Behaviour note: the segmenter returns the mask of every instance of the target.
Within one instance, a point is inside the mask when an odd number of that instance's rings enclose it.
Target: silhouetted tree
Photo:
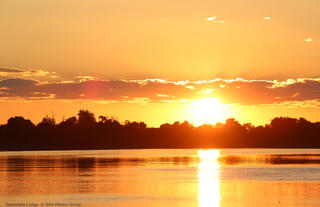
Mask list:
[[[40,128],[54,128],[56,125],[56,121],[54,117],[49,117],[47,114],[42,120],[40,123],[38,123],[37,127]]]
[[[36,144],[33,138],[35,137],[35,126],[31,121],[20,116],[15,116],[17,117],[10,118],[8,119],[7,124],[5,127],[4,137],[1,139],[5,138],[4,142],[7,146],[7,148],[16,148],[14,147],[21,148],[25,148],[29,149],[31,145]]]
[[[72,128],[76,126],[77,124],[77,118],[74,116],[73,116],[65,120],[63,120],[60,124],[59,122],[59,127],[64,128]]]
[[[102,126],[112,128],[119,128],[121,126],[120,122],[113,117],[101,116],[99,116],[99,124]]]
[[[91,112],[87,110],[80,110],[77,118],[73,116],[56,124],[54,117],[45,116],[40,123],[36,126],[29,120],[18,116],[10,118],[6,124],[0,126],[0,150],[70,149],[108,149],[131,148],[190,148],[245,147],[297,147],[320,148],[320,122],[311,122],[303,118],[277,117],[271,120],[270,124],[263,126],[255,126],[249,123],[241,124],[233,118],[227,119],[225,123],[218,123],[214,125],[206,124],[196,127],[186,121],[162,124],[159,128],[149,128],[144,122],[128,121],[121,123],[113,117],[103,116],[99,116],[99,122],[96,122],[95,115]]]
[[[96,123],[96,121],[95,117],[93,113],[87,110],[82,110],[84,109],[80,110],[79,109],[78,116],[78,123],[80,127],[86,127],[84,128],[91,127]]]
[[[35,126],[31,121],[20,116],[15,116],[17,117],[9,118],[7,122],[7,127],[10,129],[20,131],[18,130],[22,130],[31,129],[35,127]]]
[[[143,122],[139,122],[133,121],[135,122],[131,122],[127,120],[126,120],[124,126],[125,128],[130,129],[144,129],[148,126]]]

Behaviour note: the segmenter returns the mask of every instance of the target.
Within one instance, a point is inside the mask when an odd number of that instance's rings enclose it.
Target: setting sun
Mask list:
[[[226,118],[227,114],[227,107],[223,104],[221,103],[219,99],[215,98],[201,98],[191,103],[190,108],[190,110],[192,114],[192,122],[197,125],[206,124],[213,124],[219,122],[224,122]]]

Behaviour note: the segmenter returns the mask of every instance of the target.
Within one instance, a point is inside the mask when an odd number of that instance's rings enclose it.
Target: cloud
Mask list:
[[[157,94],[158,97],[171,97],[169,95],[163,94]]]
[[[23,72],[23,70],[10,68],[0,68],[0,73],[18,73]]]
[[[215,89],[201,89],[201,91],[199,93],[207,94],[211,94],[214,90]]]
[[[37,92],[35,90],[37,82],[33,80],[23,79],[6,79],[0,81],[0,88],[2,88],[2,94],[0,94],[0,97],[3,98],[11,98],[9,99],[18,98],[24,98],[29,99],[32,97],[37,97],[40,95],[35,93]]]
[[[16,79],[10,79],[0,80],[0,99],[24,99],[29,100],[48,99],[71,100],[85,100],[109,102],[123,102],[143,104],[179,101],[184,100],[186,101],[203,97],[216,97],[221,99],[224,103],[233,104],[235,103],[247,105],[264,104],[276,104],[309,102],[308,106],[318,106],[315,104],[309,104],[314,102],[318,103],[320,99],[320,78],[310,78],[290,79],[281,81],[275,80],[248,80],[240,78],[232,79],[219,79],[192,81],[187,80],[177,81],[172,81],[161,79],[129,80],[100,80],[80,79],[76,81],[44,82],[27,79],[14,78]]]
[[[209,21],[215,21],[217,17],[215,16],[211,16],[213,17],[208,17],[204,20]]]
[[[23,79],[4,79],[6,80],[1,80],[0,83],[0,87],[15,88],[22,88],[32,86],[34,86],[37,82],[33,80]]]
[[[312,42],[314,40],[310,37],[304,40],[307,42]]]
[[[82,82],[90,80],[95,80],[95,78],[91,76],[87,75],[80,75],[73,77],[80,82]]]
[[[21,69],[4,67],[0,67],[0,81],[1,79],[16,78],[35,78],[45,80],[50,79],[54,79],[58,77],[55,72],[51,72],[43,70],[29,69]]]
[[[205,21],[216,23],[224,24],[226,22],[223,20],[218,20],[217,16],[213,16],[205,18]]]

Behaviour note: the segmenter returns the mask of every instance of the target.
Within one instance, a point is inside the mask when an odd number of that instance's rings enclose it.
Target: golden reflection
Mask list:
[[[220,154],[220,150],[199,150],[198,153],[199,159],[200,157],[200,162],[198,168],[198,178],[199,182],[198,197],[199,207],[219,207],[220,205],[220,201],[219,170],[219,166],[218,159]]]

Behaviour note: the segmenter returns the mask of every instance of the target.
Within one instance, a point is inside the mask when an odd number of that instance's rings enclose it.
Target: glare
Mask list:
[[[198,153],[199,159],[200,157],[200,162],[198,168],[198,174],[199,184],[198,197],[199,207],[210,207],[214,206],[215,207],[219,207],[220,203],[220,190],[219,169],[219,165],[218,161],[219,155],[220,155],[219,150],[199,150]]]
[[[220,99],[214,98],[203,98],[195,101],[190,104],[191,122],[195,124],[195,125],[208,124],[214,124],[218,122],[224,122],[227,117],[227,107],[218,100]]]
[[[203,161],[204,160],[218,161],[216,160],[218,159],[220,155],[220,151],[218,150],[200,150],[198,151],[198,155],[200,159],[201,160]]]

